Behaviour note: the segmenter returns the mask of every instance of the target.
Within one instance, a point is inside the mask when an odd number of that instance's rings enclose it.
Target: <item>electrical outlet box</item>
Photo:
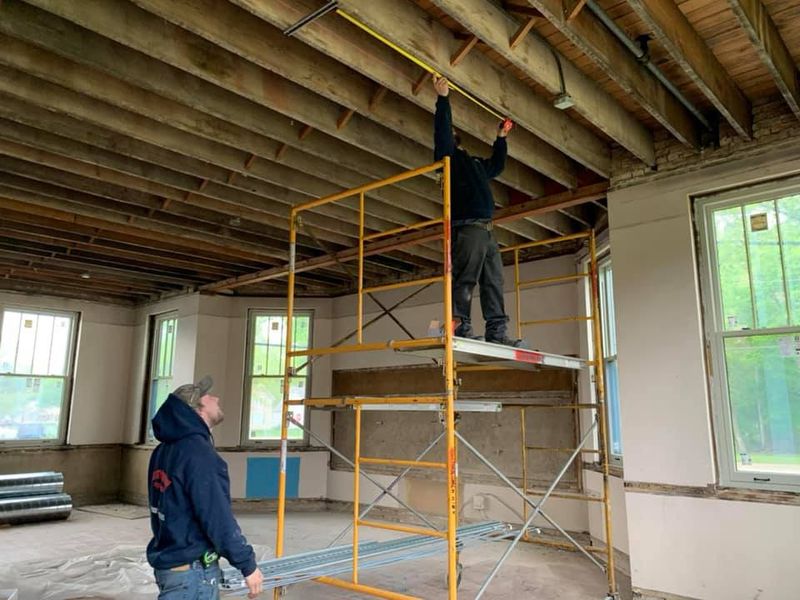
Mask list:
[[[482,495],[477,495],[473,497],[472,505],[473,503],[473,509],[478,510],[485,510],[486,506],[486,498]]]

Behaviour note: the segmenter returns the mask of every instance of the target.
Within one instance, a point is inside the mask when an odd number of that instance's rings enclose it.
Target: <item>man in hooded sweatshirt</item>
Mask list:
[[[148,472],[148,491],[153,537],[147,548],[147,560],[153,568],[160,592],[158,600],[217,600],[220,596],[218,586],[221,573],[218,561],[219,556],[224,557],[244,575],[250,598],[255,598],[262,592],[262,573],[257,567],[254,550],[247,542],[233,515],[227,466],[214,447],[210,430],[224,419],[219,398],[209,393],[214,382],[208,375],[195,384],[182,385],[170,394],[151,422],[155,437],[161,442],[151,456]]]
[[[453,316],[459,323],[454,333],[458,337],[484,339],[474,333],[471,323],[471,308],[474,289],[479,284],[481,307],[485,324],[485,341],[522,348],[530,348],[525,340],[510,338],[507,334],[508,317],[505,311],[503,291],[503,266],[499,248],[493,232],[494,201],[489,181],[501,174],[505,167],[507,155],[507,136],[513,125],[508,119],[500,123],[492,154],[489,158],[472,157],[461,145],[460,134],[453,128],[447,78],[434,76],[434,86],[437,93],[437,99],[434,123],[434,160],[440,160],[445,156],[451,156],[451,172],[452,292]]]

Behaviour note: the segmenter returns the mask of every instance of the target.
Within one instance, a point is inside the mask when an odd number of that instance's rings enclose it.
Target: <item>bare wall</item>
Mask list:
[[[800,154],[795,147],[752,159],[735,161],[609,193],[611,244],[614,267],[625,480],[675,486],[672,495],[657,495],[642,489],[626,489],[633,587],[708,600],[783,600],[800,597],[800,579],[796,566],[796,541],[800,535],[800,506],[777,506],[767,503],[681,497],[681,485],[701,490],[718,483],[703,354],[703,338],[690,195],[743,184],[800,171]]]

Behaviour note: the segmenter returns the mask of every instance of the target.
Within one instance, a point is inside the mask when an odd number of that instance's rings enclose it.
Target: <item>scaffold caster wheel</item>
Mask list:
[[[459,562],[457,564],[457,572],[456,587],[459,588],[461,584],[462,580],[463,564]],[[449,588],[449,575],[448,573],[447,582]]]

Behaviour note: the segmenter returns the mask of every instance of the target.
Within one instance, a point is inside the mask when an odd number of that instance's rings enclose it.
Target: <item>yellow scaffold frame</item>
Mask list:
[[[359,528],[367,527],[446,539],[447,557],[447,599],[457,600],[459,579],[458,549],[458,493],[457,440],[472,452],[477,452],[456,430],[456,363],[452,301],[450,158],[446,157],[429,165],[293,207],[290,214],[286,349],[284,370],[275,558],[283,557],[286,513],[286,475],[289,422],[299,424],[289,412],[294,405],[315,408],[352,408],[355,416],[355,447],[353,464],[352,573],[350,579],[326,576],[315,577],[314,581],[354,592],[392,600],[421,600],[416,597],[366,585],[359,581]],[[523,440],[523,484],[521,490],[486,460],[481,460],[523,499],[526,520],[529,506],[548,520],[580,551],[608,573],[609,598],[616,598],[608,484],[608,459],[606,449],[605,393],[604,388],[595,236],[593,231],[508,247],[503,252],[513,252],[517,305],[516,312],[519,334],[522,326],[561,322],[567,320],[591,320],[593,324],[594,351],[597,358],[587,363],[595,369],[596,402],[585,404],[574,402],[567,406],[576,410],[593,408],[596,420],[591,429],[599,424],[599,453],[603,460],[605,525],[608,552],[605,567],[582,546],[541,511],[541,505],[550,497],[560,496],[554,489],[571,461],[582,452],[591,430],[587,431],[577,449],[547,449],[574,453],[539,503],[532,501],[527,486],[527,443],[524,437],[525,408],[521,408]],[[357,281],[358,295],[356,343],[293,351],[293,321],[295,302],[297,236],[304,211],[357,196],[359,216]],[[428,351],[433,349],[440,353],[445,385],[443,392],[434,394],[290,399],[290,379],[310,363],[294,368],[295,358],[385,350]],[[447,483],[446,498],[447,529],[439,531],[425,518],[428,528],[367,520],[359,512],[361,465],[387,465],[418,469],[445,470]],[[362,408],[369,405],[423,404],[439,405],[444,412],[445,462],[422,461],[422,454],[414,461],[361,455]],[[443,327],[439,337],[364,343],[364,295],[372,292],[424,285],[443,283]],[[364,233],[366,195],[373,190],[441,170],[442,216],[382,232]],[[364,286],[364,265],[366,254],[374,252],[365,248],[365,242],[387,238],[410,230],[423,233],[412,242],[404,241],[404,245],[442,238],[443,265],[441,275],[373,287]],[[588,318],[577,317],[521,322],[520,290],[529,286],[576,280],[587,276],[591,282],[592,314]],[[520,252],[530,247],[582,239],[588,240],[591,265],[587,273],[527,282],[519,281]],[[479,597],[503,563],[502,558],[480,589]],[[473,364],[464,366],[463,371],[503,368]],[[279,600],[283,588],[275,587],[274,599]],[[545,405],[527,405],[527,408],[549,408]],[[394,246],[380,243],[384,251]],[[507,553],[512,551],[518,537],[508,548]],[[414,509],[403,504],[420,518]]]
[[[412,597],[359,583],[358,560],[359,527],[370,527],[446,538],[448,561],[448,600],[457,600],[457,483],[455,417],[455,392],[452,327],[447,326],[452,320],[450,247],[451,243],[450,216],[450,156],[429,165],[293,207],[290,216],[290,249],[287,312],[286,355],[284,372],[277,518],[276,557],[282,556],[284,551],[286,496],[286,467],[288,448],[289,407],[297,402],[290,401],[290,383],[294,370],[292,364],[294,357],[391,349],[404,349],[442,345],[444,349],[445,394],[436,397],[436,402],[444,404],[447,450],[445,463],[426,463],[364,457],[360,456],[361,405],[370,403],[370,399],[338,400],[338,404],[352,404],[355,408],[356,426],[353,529],[353,568],[351,581],[330,577],[316,578],[318,582],[390,600],[416,600]],[[295,268],[298,219],[302,212],[354,196],[359,198],[358,308],[357,323],[357,343],[352,345],[317,348],[301,351],[291,351],[295,292]],[[445,469],[447,476],[447,532],[423,528],[361,520],[359,516],[360,468],[361,463],[374,464],[412,465],[416,468]],[[444,292],[444,324],[442,337],[367,344],[363,343],[363,295],[370,292],[427,284],[441,281]],[[440,276],[370,288],[364,288],[364,245],[366,241],[413,230],[441,226],[444,269]],[[368,235],[364,233],[365,194],[370,191],[442,169],[442,217],[383,232]],[[425,401],[424,397],[392,398],[392,403]],[[318,403],[306,400],[302,404],[324,406],[324,400]],[[280,587],[274,590],[275,600],[280,597]],[[386,401],[376,397],[376,404]]]
[[[526,427],[526,414],[528,409],[561,410],[572,410],[580,428],[580,413],[585,410],[593,413],[598,424],[597,449],[582,449],[581,453],[598,454],[603,480],[602,496],[595,496],[583,493],[552,492],[551,497],[602,503],[605,540],[605,548],[577,546],[563,542],[529,538],[526,532],[525,541],[566,549],[605,554],[609,596],[614,597],[617,592],[610,493],[605,378],[602,342],[602,329],[599,290],[599,277],[596,236],[594,230],[582,232],[503,248],[501,252],[513,252],[517,337],[521,338],[523,327],[540,326],[570,322],[590,322],[592,339],[589,345],[590,353],[587,363],[592,369],[595,397],[594,402],[548,403],[520,406],[520,424],[522,475],[522,489],[525,495],[535,497],[542,495],[541,491],[528,489],[528,453],[532,451],[564,453],[573,452],[574,448],[560,448],[528,445]],[[588,281],[590,304],[588,315],[571,315],[554,318],[533,320],[521,320],[521,291],[527,288],[573,282],[581,280]],[[585,239],[588,243],[589,270],[572,274],[527,280],[520,280],[520,252],[531,248]],[[523,502],[523,518],[527,520],[529,508],[528,502]],[[584,466],[578,462],[580,470]]]

